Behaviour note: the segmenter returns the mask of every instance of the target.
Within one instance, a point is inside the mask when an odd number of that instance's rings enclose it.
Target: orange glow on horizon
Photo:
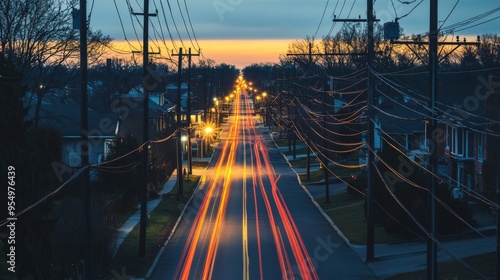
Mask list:
[[[279,62],[280,55],[285,55],[288,49],[288,45],[296,39],[241,39],[237,40],[229,39],[224,39],[216,40],[212,39],[210,40],[198,40],[204,58],[210,59],[214,60],[217,64],[223,63],[233,65],[237,68],[241,69],[255,63],[264,63],[269,62],[274,63]],[[141,54],[137,53],[133,54],[132,50],[136,51],[142,49],[138,42],[134,42],[131,47],[126,41],[113,41],[112,46],[114,50],[120,50],[121,53],[111,52],[105,58],[114,57],[118,57],[126,59],[135,57],[140,62],[142,61]],[[168,52],[164,44],[153,44],[151,41],[149,44],[151,52],[159,52],[162,58],[168,57],[172,52],[172,43],[167,44],[169,49]],[[198,57],[193,57],[193,62],[198,63]],[[178,47],[182,46],[180,42],[176,42]],[[196,53],[195,48],[192,48],[192,53]],[[174,53],[178,53],[178,50],[174,50]]]

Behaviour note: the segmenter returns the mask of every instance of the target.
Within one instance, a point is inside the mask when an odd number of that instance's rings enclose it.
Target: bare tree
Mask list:
[[[55,86],[56,79],[61,84],[60,70],[64,68],[72,69],[71,74],[65,77],[66,84],[77,75],[76,69],[77,57],[79,50],[78,30],[73,29],[72,20],[72,11],[78,1],[72,0],[4,0],[0,2],[0,43],[1,51],[7,60],[11,62],[17,72],[23,75],[23,84],[36,98],[35,127],[38,123],[39,113],[43,95]],[[90,30],[88,34],[89,64],[95,63],[104,52],[106,47],[110,43],[110,38],[101,34]]]

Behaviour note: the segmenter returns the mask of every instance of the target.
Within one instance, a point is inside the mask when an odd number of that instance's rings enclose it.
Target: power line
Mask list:
[[[189,11],[186,0],[184,0],[185,9],[187,14],[189,24],[191,28],[194,39],[196,43],[197,49],[200,53],[201,48],[199,44],[193,27]]]
[[[377,166],[374,163],[374,168],[385,187],[389,193],[397,203],[407,214],[420,229],[420,230],[426,234],[426,236],[433,240],[437,244],[449,255],[456,261],[466,268],[470,271],[484,279],[489,279],[472,267],[463,260],[459,258],[439,241],[435,235],[431,234],[413,215],[401,202],[395,195],[386,182]]]
[[[117,12],[120,24],[124,37],[125,40],[128,44],[131,49],[135,49],[135,47],[131,43],[127,37],[127,36],[122,19],[117,5],[116,0],[113,0],[115,8]]]
[[[170,30],[169,23],[168,23],[166,14],[165,9],[163,3],[163,1],[160,1],[160,5],[162,10],[163,20],[164,18],[166,28],[170,38],[172,44],[174,49],[178,49],[177,45]]]
[[[312,38],[312,40],[314,40],[318,33],[322,23],[327,9],[329,4],[329,0],[327,0],[321,17],[320,21],[316,30]]]
[[[177,5],[179,9],[179,14],[180,12],[181,18],[182,20],[186,31],[189,39],[191,43],[191,44],[194,48],[193,40],[192,40],[190,32],[186,23],[185,17],[184,16],[184,12],[183,14],[182,9],[179,0],[177,0]]]
[[[443,25],[444,25],[455,9],[460,1],[461,0],[457,0],[455,4],[450,11],[446,17],[443,21],[439,28],[440,29],[441,29]]]
[[[172,20],[173,23],[176,31],[179,37],[179,39],[183,48],[186,49],[187,49],[184,44],[183,40],[180,34],[179,30],[175,21],[175,19],[170,2],[171,1],[167,0],[167,3]]]

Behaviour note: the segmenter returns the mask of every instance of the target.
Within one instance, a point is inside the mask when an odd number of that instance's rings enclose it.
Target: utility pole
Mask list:
[[[311,167],[310,158],[311,160],[310,153],[311,151],[309,143],[306,143],[306,178],[309,182],[310,178],[310,165]],[[312,67],[312,59],[313,55],[312,51],[313,47],[313,43],[309,41],[308,48],[308,54],[307,52],[308,60],[308,71],[311,71]],[[293,54],[294,53],[288,53],[287,56],[305,56],[306,54],[297,53]],[[307,142],[311,141],[310,140],[310,127],[311,126],[307,125],[308,129]],[[307,88],[307,94],[309,97],[309,78],[307,82],[308,83]],[[294,65],[294,76],[296,76],[296,71],[295,62]],[[313,54],[316,55],[321,55],[319,54]],[[295,94],[297,94],[296,91]]]
[[[333,55],[347,56],[347,55],[351,56],[366,55],[366,53],[331,53],[327,52],[323,53],[312,53],[313,45],[310,41],[307,54],[299,53],[287,53],[287,56],[308,56],[308,70],[311,71],[312,67],[312,57],[315,56],[335,56]],[[306,172],[307,180],[310,180],[310,149],[309,144],[307,144],[306,167]],[[356,20],[358,19],[350,20],[340,20],[334,19],[334,21],[361,21],[366,22],[366,20]],[[310,129],[308,125],[308,134],[307,141],[310,141]],[[308,85],[307,87],[308,91],[307,96],[309,96],[309,79],[308,81]]]
[[[191,48],[189,48],[188,51],[188,79],[187,100],[187,133],[188,137],[187,144],[188,151],[187,155],[188,175],[188,179],[190,174],[192,174],[192,158],[191,137],[191,60],[192,62],[191,55]]]
[[[183,166],[182,159],[182,154],[181,131],[181,99],[182,91],[181,93],[182,81],[182,70],[183,50],[181,46],[177,55],[179,57],[178,62],[178,75],[177,98],[177,109],[176,111],[177,121],[177,177],[178,190],[177,191],[177,201],[183,196],[183,183],[182,164]]]
[[[371,71],[373,67],[374,55],[374,21],[373,0],[367,0],[367,69],[367,115],[368,119],[367,122],[368,126],[367,131],[367,197],[367,240],[366,261],[370,261],[374,259],[374,200],[373,172],[374,156],[373,154],[374,148],[373,99],[373,85],[374,87],[373,75]]]
[[[367,204],[367,240],[366,261],[371,261],[374,257],[374,216],[373,209],[374,199],[373,176],[373,171],[374,157],[373,153],[374,143],[374,124],[372,123],[373,119],[373,76],[371,72],[373,67],[374,55],[374,22],[380,21],[374,18],[373,4],[373,0],[367,0],[367,19],[334,19],[333,22],[367,22],[367,53],[357,53],[357,55],[367,55],[367,118],[367,135],[366,139],[367,153],[367,196],[366,200]]]
[[[323,154],[324,158],[323,165],[324,170],[325,190],[326,197],[325,201],[325,205],[330,203],[329,180],[329,173],[328,162],[329,162],[328,158],[327,141],[326,136],[323,140]],[[322,127],[323,125],[323,134],[326,135],[326,91],[325,82],[324,80],[323,87],[323,108],[322,112],[323,116],[322,120],[323,122]]]
[[[199,56],[199,52],[198,54],[192,54],[191,52],[191,48],[189,48],[188,51],[188,86],[187,107],[187,123],[188,145],[188,174],[192,174],[192,157],[191,138],[191,68],[192,56]]]
[[[310,134],[311,136],[310,130],[310,126],[309,126],[306,121],[307,131],[307,142],[309,143],[306,143],[306,177],[307,181],[310,181],[310,157],[311,149],[309,144],[310,140]]]
[[[144,0],[144,13],[136,13],[132,12],[132,15],[142,15],[143,17],[143,72],[144,79],[143,84],[143,141],[142,139],[144,145],[142,151],[142,177],[141,198],[140,221],[139,252],[140,257],[146,257],[146,231],[148,215],[147,214],[148,179],[148,170],[149,166],[148,162],[149,152],[149,90],[146,83],[148,76],[149,52],[149,16],[156,16],[156,14],[149,14],[149,0]]]
[[[431,144],[434,141],[433,136],[437,135],[437,119],[436,104],[438,92],[438,71],[439,57],[438,45],[456,45],[448,54],[444,55],[442,59],[446,57],[459,47],[465,45],[473,45],[477,46],[480,44],[478,36],[478,42],[460,42],[457,35],[457,42],[438,42],[439,33],[438,24],[438,0],[430,0],[430,4],[429,41],[427,43],[419,39],[410,41],[390,41],[394,44],[404,44],[419,57],[417,52],[410,46],[415,45],[421,46],[428,45],[429,60],[428,64],[429,70],[429,97],[428,106],[431,110],[429,117],[429,132],[426,140],[429,147],[429,153],[428,162],[430,174],[437,174],[438,165],[437,160],[438,156],[436,146]],[[429,203],[429,221],[427,243],[427,279],[434,280],[438,278],[437,271],[437,230],[436,207],[436,201],[435,196],[438,183],[435,176],[429,175],[429,195],[428,199]]]
[[[88,99],[87,82],[88,78],[87,67],[87,13],[86,0],[80,0],[80,62],[81,94],[81,140],[80,144],[81,162],[81,166],[85,168],[82,175],[84,202],[84,225],[85,229],[84,238],[85,242],[84,249],[84,279],[93,279],[94,275],[93,268],[92,231],[91,208],[91,194],[89,178],[88,140]]]
[[[429,106],[431,109],[431,114],[429,122],[430,126],[429,130],[428,139],[432,141],[432,136],[436,134],[437,123],[436,119],[437,115],[435,110],[438,87],[437,79],[438,75],[438,0],[430,0],[430,17],[429,40],[429,56],[430,86],[430,93]],[[437,182],[437,178],[434,176],[430,176],[430,188],[429,197],[430,209],[429,213],[430,229],[430,235],[427,239],[427,279],[432,280],[437,280],[437,244],[435,239],[437,238],[436,209],[436,201],[434,197],[436,192]],[[437,174],[437,150],[435,147],[429,158],[429,167],[431,174]]]
[[[206,124],[208,120],[208,98],[207,100],[208,96],[209,84],[210,83],[209,79],[210,71],[210,67],[206,68],[205,69],[205,74],[204,81],[205,86],[204,87],[203,100],[202,105],[203,103],[203,123]]]

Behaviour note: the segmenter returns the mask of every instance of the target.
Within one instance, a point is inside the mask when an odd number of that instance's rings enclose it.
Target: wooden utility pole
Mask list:
[[[367,116],[368,120],[367,135],[366,139],[368,148],[367,151],[367,196],[366,201],[367,207],[367,238],[366,261],[370,261],[374,259],[374,199],[373,173],[374,157],[374,126],[373,119],[374,121],[373,106],[373,91],[374,85],[372,69],[373,69],[374,55],[374,21],[373,0],[367,0],[367,69]]]
[[[188,86],[187,107],[187,118],[188,150],[188,174],[192,174],[192,156],[191,137],[191,72],[192,56],[199,56],[199,52],[198,54],[192,54],[191,52],[191,48],[189,48],[188,51]]]
[[[438,71],[439,57],[438,45],[453,45],[457,46],[442,58],[444,58],[461,46],[466,45],[472,45],[479,46],[479,37],[477,42],[446,42],[438,42],[439,33],[438,24],[438,0],[430,0],[429,42],[425,42],[420,40],[406,41],[392,41],[393,44],[404,44],[413,52],[418,56],[417,52],[413,50],[412,45],[416,45],[421,46],[428,45],[429,60],[428,64],[429,70],[429,97],[428,106],[431,110],[428,117],[429,121],[429,132],[426,139],[429,150],[428,162],[430,175],[429,182],[429,219],[430,223],[428,227],[427,248],[427,279],[434,280],[438,278],[437,269],[437,236],[436,201],[435,197],[436,193],[436,189],[438,184],[437,178],[431,174],[437,174],[438,166],[437,160],[438,156],[436,146],[431,143],[437,140],[432,138],[437,134],[437,117],[436,104],[438,93]]]
[[[149,16],[156,16],[156,14],[149,14],[149,0],[144,0],[144,13],[136,13],[132,12],[132,15],[139,15],[144,17],[143,26],[143,80],[144,78],[143,87],[143,139],[142,141],[144,145],[142,151],[142,177],[141,198],[140,221],[139,252],[140,257],[146,257],[146,231],[148,215],[147,214],[148,181],[148,170],[149,166],[148,162],[149,154],[149,90],[145,82],[148,78],[149,50]]]
[[[177,135],[177,179],[178,185],[177,200],[183,195],[183,169],[182,154],[181,127],[181,110],[182,106],[181,102],[182,92],[182,65],[184,56],[188,56],[188,83],[186,107],[186,119],[188,138],[188,151],[187,155],[188,167],[187,173],[192,175],[192,164],[191,133],[190,129],[191,121],[191,99],[190,95],[191,87],[190,83],[191,77],[191,56],[199,56],[199,54],[191,54],[191,48],[188,49],[188,54],[183,54],[183,50],[181,46],[178,54],[172,54],[172,56],[178,56],[178,72],[177,95],[177,126],[178,130]]]
[[[183,194],[183,183],[182,164],[183,166],[182,159],[182,154],[181,131],[181,99],[182,91],[181,93],[182,81],[182,68],[183,50],[181,46],[177,55],[179,57],[178,62],[178,74],[177,97],[177,106],[176,110],[177,122],[177,182],[178,186],[177,195],[177,200],[180,200]]]
[[[327,140],[326,137],[323,140],[323,158],[324,158],[323,162],[325,186],[325,203],[328,204],[330,203],[329,180],[329,177],[328,158]],[[323,129],[324,137],[326,134],[326,101],[326,85],[325,87],[326,82],[324,82],[323,95],[322,97],[323,107],[322,113],[323,115],[322,119],[323,123]]]
[[[434,134],[435,136],[437,125],[436,102],[438,87],[437,79],[438,77],[438,0],[430,0],[430,18],[429,41],[429,52],[430,92],[429,106],[431,109],[430,124],[428,137],[431,141]],[[437,237],[436,208],[436,200],[434,197],[436,193],[437,181],[437,177],[430,175],[430,190],[429,194],[430,212],[430,235],[427,239],[427,279],[432,280],[437,280],[437,245],[436,241]],[[431,155],[429,155],[429,167],[431,174],[437,174],[437,149],[435,148]]]
[[[81,165],[84,169],[82,175],[84,202],[84,238],[85,242],[84,249],[84,279],[93,279],[94,275],[93,268],[92,231],[91,208],[91,195],[88,164],[89,166],[88,147],[88,99],[87,82],[88,78],[87,67],[88,62],[87,55],[87,17],[86,0],[80,0],[80,57],[81,99],[81,141],[80,143]]]
[[[299,53],[288,53],[287,56],[308,56],[309,72],[312,68],[312,56],[334,56],[336,55],[341,56],[353,56],[366,55],[366,53],[336,53],[332,52],[332,53],[327,52],[323,53],[312,53],[313,45],[310,41],[307,54]],[[330,203],[329,194],[329,183],[327,178],[328,174],[328,169],[327,171],[328,164],[327,162],[328,160],[326,156],[324,157],[325,179],[325,191],[326,199],[325,203]],[[306,169],[307,178],[309,181],[310,175],[310,159],[309,152],[310,154],[309,144],[306,144],[307,148]],[[366,22],[366,20],[358,19],[351,20],[347,19],[342,20],[334,19],[334,21],[354,21],[356,22],[361,21]],[[326,117],[326,108],[324,108],[323,113]],[[326,154],[326,140],[325,143],[325,149],[324,153]],[[308,142],[309,140],[309,129],[308,127]],[[309,91],[309,85],[308,87]]]
[[[374,18],[373,4],[373,0],[367,0],[367,19],[334,19],[333,22],[367,22],[367,53],[358,53],[358,55],[367,55],[367,66],[368,70],[367,77],[367,135],[366,139],[367,153],[367,193],[366,197],[367,213],[367,238],[366,261],[371,261],[374,257],[374,213],[373,209],[374,201],[373,174],[374,154],[373,156],[374,146],[374,134],[373,113],[373,88],[374,84],[372,71],[374,58],[374,22],[380,21]]]

